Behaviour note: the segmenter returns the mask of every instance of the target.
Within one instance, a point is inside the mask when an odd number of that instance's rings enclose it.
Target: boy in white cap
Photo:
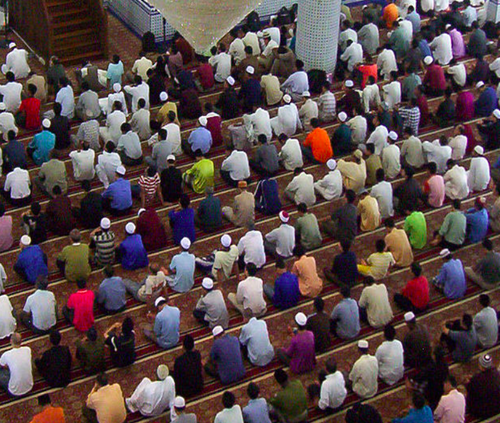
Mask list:
[[[183,237],[180,242],[182,252],[176,255],[171,260],[169,268],[173,276],[167,276],[167,281],[172,289],[177,292],[188,292],[192,287],[194,283],[195,260],[195,256],[188,251],[191,246],[191,242],[189,238]]]
[[[264,246],[267,253],[276,258],[280,257],[285,258],[292,257],[295,246],[295,231],[294,227],[288,224],[290,217],[286,211],[280,211],[279,217],[282,224],[277,228],[265,235]]]
[[[110,230],[111,226],[111,222],[109,218],[105,217],[101,219],[100,226],[91,232],[90,237],[90,248],[95,249],[94,258],[95,262],[99,265],[104,266],[113,264],[115,260],[115,236],[114,232]]]
[[[197,423],[197,418],[195,414],[191,413],[187,414],[185,413],[186,403],[184,398],[180,396],[176,396],[173,402],[173,407],[171,407],[170,419],[171,423]]]
[[[125,225],[126,238],[122,242],[116,251],[118,258],[121,263],[123,268],[129,270],[135,270],[145,267],[150,263],[140,235],[135,233],[136,229],[136,224],[130,222]]]
[[[239,256],[238,247],[232,243],[231,235],[225,234],[221,238],[221,242],[222,248],[203,258],[196,258],[196,263],[197,267],[204,272],[212,275],[213,279],[220,283],[229,279],[234,272],[238,281],[239,277],[239,268],[236,264]]]
[[[401,171],[401,167],[400,156],[401,156],[399,147],[396,144],[398,137],[397,133],[393,131],[390,131],[388,137],[391,143],[382,150],[382,163],[385,175],[388,180],[394,179],[398,176]]]
[[[218,289],[214,289],[214,280],[208,277],[205,277],[202,282],[202,287],[205,291],[205,295],[202,295],[198,301],[193,312],[193,316],[200,322],[207,325],[212,329],[216,326],[222,326],[223,328],[227,328],[229,324],[229,317],[228,313],[222,292]]]
[[[359,340],[358,346],[360,357],[354,364],[349,374],[349,381],[352,387],[352,389],[360,398],[364,399],[373,397],[378,392],[378,363],[376,357],[369,354],[369,345],[367,340]]]
[[[473,192],[482,191],[486,189],[490,181],[490,165],[488,160],[484,156],[484,148],[480,146],[475,146],[473,152],[473,156],[471,160],[469,169],[467,173],[468,182],[469,190]]]
[[[192,131],[188,139],[182,139],[182,148],[184,152],[194,158],[194,153],[199,149],[204,155],[209,152],[213,141],[211,132],[206,128],[208,121],[205,116],[201,116],[198,120],[198,128]]]
[[[302,123],[299,116],[299,112],[296,105],[292,101],[292,97],[288,94],[284,94],[282,101],[282,106],[278,110],[277,116],[271,119],[271,126],[276,136],[278,136],[283,133],[289,137],[295,134],[298,130],[302,130]]]
[[[299,111],[299,116],[305,131],[308,132],[312,130],[310,123],[312,118],[318,118],[319,112],[318,103],[311,99],[311,95],[309,91],[305,91],[303,94],[305,101],[301,107]]]
[[[5,61],[5,65],[2,66],[2,73],[6,74],[9,71],[13,73],[17,79],[27,78],[31,70],[28,63],[28,54],[26,50],[17,48],[16,43],[12,42],[9,45],[9,52],[6,57]]]

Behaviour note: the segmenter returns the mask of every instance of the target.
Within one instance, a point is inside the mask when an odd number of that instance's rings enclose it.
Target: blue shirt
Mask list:
[[[261,94],[262,90],[260,83],[257,79],[251,78],[242,84],[240,91],[239,97],[244,99],[245,104],[248,106],[257,106],[261,104],[262,98]]]
[[[332,268],[332,272],[338,277],[339,281],[349,286],[353,286],[357,280],[358,276],[357,260],[354,252],[349,251],[347,252],[343,252],[339,254],[334,258],[334,262]]]
[[[116,83],[122,84],[122,76],[124,72],[124,68],[123,64],[120,60],[117,64],[111,63],[108,65],[107,74],[107,79],[109,80],[109,84],[110,88],[113,88],[113,85]]]
[[[482,241],[487,235],[489,222],[488,213],[486,209],[478,210],[474,208],[470,208],[465,214],[467,223],[467,234],[468,238],[471,243],[477,243]]]
[[[134,270],[145,267],[149,264],[147,253],[143,244],[141,236],[138,233],[133,235],[128,235],[118,248],[121,259],[121,263],[123,268],[129,270]]]
[[[406,20],[410,21],[412,24],[413,29],[413,33],[415,33],[420,32],[421,24],[421,19],[419,14],[415,11],[414,11],[406,16]]]
[[[269,408],[267,402],[264,398],[257,398],[249,401],[247,406],[243,408],[242,412],[245,423],[271,423],[269,415]]]
[[[427,40],[423,39],[420,41],[418,46],[422,53],[422,57],[430,56],[433,57],[432,54],[432,52],[428,44]]]
[[[421,409],[418,410],[413,407],[404,418],[396,418],[392,420],[392,423],[434,423],[433,414],[429,406],[426,405]]]
[[[274,349],[270,341],[267,325],[265,321],[252,317],[247,324],[242,327],[239,340],[242,345],[247,347],[248,353],[248,357],[251,363],[256,366],[265,366],[271,362],[274,357]]]
[[[227,384],[235,382],[241,379],[245,374],[245,369],[243,363],[239,340],[235,337],[224,333],[221,337],[215,340],[210,353],[210,357],[216,365],[222,384]]]
[[[115,276],[116,277],[107,278],[103,280],[99,287],[98,296],[98,303],[103,305],[106,310],[111,311],[116,311],[122,309],[126,304],[126,288],[121,277]]]
[[[459,259],[451,259],[442,266],[439,273],[436,278],[439,285],[443,286],[445,296],[450,299],[457,299],[464,296],[466,289],[466,282],[465,275],[462,263]]]
[[[172,259],[170,266],[170,270],[176,270],[174,281],[170,285],[172,289],[178,292],[185,292],[189,291],[192,287],[194,283],[195,260],[195,256],[185,251],[184,251],[179,254],[175,255]]]
[[[356,301],[351,298],[344,298],[333,310],[331,317],[331,319],[336,321],[336,335],[343,339],[351,339],[357,336],[360,330],[359,309]]]
[[[110,207],[113,209],[121,211],[126,210],[132,207],[132,197],[131,186],[130,181],[126,180],[122,178],[118,178],[115,182],[111,183],[107,189],[103,192],[102,197],[105,199],[111,199]]]
[[[154,330],[157,340],[158,345],[163,348],[166,349],[174,347],[179,342],[180,316],[180,311],[177,307],[173,307],[166,305],[157,315],[155,319]]]
[[[47,130],[43,130],[43,131],[35,135],[33,139],[28,146],[30,149],[34,149],[33,155],[33,159],[36,164],[40,165],[48,161],[49,161],[49,152],[53,149],[55,145],[56,137],[53,133]]]
[[[485,117],[489,117],[496,108],[498,104],[498,100],[495,89],[488,87],[481,93],[478,99],[474,102],[475,116]]]
[[[186,237],[189,238],[192,243],[194,243],[196,239],[195,230],[194,217],[195,213],[192,208],[181,209],[180,212],[170,211],[168,215],[171,222],[172,229],[174,241],[175,245],[179,245],[182,238]]]
[[[281,211],[282,207],[279,195],[279,189],[277,181],[274,179],[270,179],[266,178],[258,182],[257,187],[255,194],[255,205],[256,209],[268,215],[273,215],[277,214]]]
[[[194,153],[196,150],[200,150],[204,153],[208,153],[211,147],[212,143],[212,136],[210,131],[204,127],[199,127],[190,134],[188,141],[191,146],[191,149]]]
[[[48,270],[45,255],[42,250],[38,245],[33,245],[27,247],[22,250],[15,265],[15,270],[25,275],[28,282],[34,284],[39,275],[48,276]]]
[[[282,310],[292,307],[296,306],[299,300],[300,296],[299,285],[297,276],[290,272],[286,272],[280,276],[275,282],[273,301],[274,306]]]

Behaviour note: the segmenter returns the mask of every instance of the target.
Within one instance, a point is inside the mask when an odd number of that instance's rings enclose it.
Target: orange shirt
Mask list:
[[[34,416],[30,423],[65,423],[64,413],[62,408],[49,405],[49,406],[45,408],[42,412]]]
[[[399,15],[398,9],[396,5],[393,3],[391,3],[385,7],[383,11],[383,19],[386,23],[386,25],[388,29],[392,29],[393,22],[394,22],[398,19]]]
[[[321,128],[316,128],[310,133],[309,133],[304,142],[304,146],[311,147],[312,153],[316,160],[322,163],[326,163],[333,156],[333,152],[331,142],[327,132]]]
[[[364,90],[366,82],[369,76],[373,76],[375,80],[376,83],[378,79],[378,71],[377,64],[372,64],[370,65],[363,65],[359,66],[358,70],[362,73],[363,77],[361,86]]]
[[[297,275],[299,282],[299,290],[302,295],[311,298],[315,297],[321,293],[323,285],[322,279],[318,275],[314,257],[307,256],[303,256],[294,263],[292,270],[293,274]]]

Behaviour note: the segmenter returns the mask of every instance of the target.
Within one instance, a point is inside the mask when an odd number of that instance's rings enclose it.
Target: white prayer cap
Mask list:
[[[392,131],[390,131],[388,135],[391,140],[396,141],[398,138],[398,134],[396,132]]]
[[[160,364],[157,368],[157,375],[159,379],[163,381],[164,380],[169,376],[169,370],[168,366],[164,364]]]
[[[164,102],[168,100],[168,96],[167,92],[164,91],[160,93],[160,99],[163,103]]]
[[[0,105],[0,111],[4,111],[6,110],[6,106],[5,103],[1,102]]]
[[[42,122],[42,126],[47,129],[50,128],[51,124],[50,120],[48,119],[44,119]]]
[[[126,225],[125,229],[126,233],[130,235],[134,234],[136,229],[136,225],[134,223],[130,222]]]
[[[166,302],[166,301],[165,297],[162,296],[158,297],[155,301],[155,307],[158,307],[162,302]]]
[[[451,28],[453,26],[450,24],[446,24],[445,29],[447,30]]]
[[[232,242],[230,235],[226,234],[224,234],[221,238],[221,243],[225,248],[229,248]]]
[[[363,155],[363,152],[359,149],[358,149],[354,151],[353,156],[358,159],[362,159]]]
[[[191,242],[189,238],[185,237],[183,239],[182,237],[180,244],[181,246],[184,250],[188,250],[190,248],[191,244]]]
[[[253,75],[255,71],[254,67],[250,66],[247,66],[246,68],[246,72],[252,75]]]
[[[484,86],[486,84],[482,81],[479,81],[478,83],[477,81],[476,88],[480,88]]]
[[[100,227],[105,230],[109,229],[111,224],[111,222],[109,218],[105,217],[101,219],[100,223]]]
[[[495,109],[493,112],[494,117],[498,119],[500,119],[500,109]]]
[[[295,315],[295,322],[300,326],[305,326],[307,322],[307,318],[305,314],[301,312],[300,312]]]
[[[441,258],[445,258],[449,256],[451,254],[450,250],[445,248],[440,251],[439,255]]]
[[[31,238],[27,235],[23,235],[20,240],[21,244],[25,246],[29,246],[31,243]]]
[[[358,348],[363,349],[367,349],[369,348],[369,344],[368,341],[364,340],[360,340],[358,343]]]
[[[171,154],[168,156],[167,157],[167,162],[172,161],[176,161],[176,159],[175,155]]]
[[[430,65],[433,61],[433,57],[431,56],[426,56],[424,59],[424,64],[426,65]]]
[[[348,116],[347,115],[347,114],[343,111],[338,114],[338,118],[341,122],[345,122],[346,121]]]
[[[283,97],[283,101],[288,104],[291,103],[292,99],[290,95],[289,94],[285,94]]]
[[[329,159],[326,164],[327,164],[327,167],[332,171],[336,169],[337,165],[337,163],[335,159]]]
[[[202,286],[204,289],[209,290],[213,289],[214,285],[214,283],[212,279],[208,277],[205,277],[202,281]]]
[[[483,155],[484,153],[484,148],[481,146],[475,146],[474,148],[474,152],[475,152],[479,155]]]
[[[208,119],[204,116],[200,116],[198,120],[201,126],[206,127],[207,123],[208,123]]]
[[[311,95],[309,91],[304,91],[302,94],[303,97],[311,97]]]
[[[345,82],[345,86],[349,88],[350,88],[354,87],[354,82],[351,80],[346,80]]]
[[[17,46],[15,42],[11,42],[9,45],[9,49],[12,49],[16,47]]]
[[[487,369],[491,368],[493,364],[492,358],[489,354],[485,354],[481,356],[479,360],[479,363],[482,368]]]
[[[175,408],[180,409],[185,408],[186,404],[184,397],[178,396],[176,398],[175,396],[174,402],[173,404]]]
[[[290,222],[289,221],[289,214],[285,211],[280,211],[279,216],[280,220],[284,223]]]
[[[121,165],[117,167],[115,171],[117,173],[120,175],[124,176],[126,173],[126,168],[123,166]]]
[[[416,318],[414,313],[410,311],[404,314],[404,318],[405,322],[410,322],[414,320]]]
[[[215,337],[219,335],[224,332],[224,330],[222,326],[218,325],[219,326],[215,326],[212,331],[213,336]]]
[[[264,34],[262,31],[258,31],[257,34],[258,37],[261,38],[265,35]]]
[[[113,90],[117,93],[119,93],[121,91],[122,87],[120,83],[114,83],[113,86]]]
[[[226,82],[231,86],[233,86],[235,84],[235,80],[232,76],[228,76],[230,77],[227,77]]]
[[[140,208],[138,211],[138,216],[139,216],[144,212],[147,210],[144,208]]]

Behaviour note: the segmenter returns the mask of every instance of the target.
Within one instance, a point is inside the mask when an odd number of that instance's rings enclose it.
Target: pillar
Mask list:
[[[500,7],[499,0],[489,0],[487,4],[486,15],[486,20],[495,23],[495,24],[500,21]]]

